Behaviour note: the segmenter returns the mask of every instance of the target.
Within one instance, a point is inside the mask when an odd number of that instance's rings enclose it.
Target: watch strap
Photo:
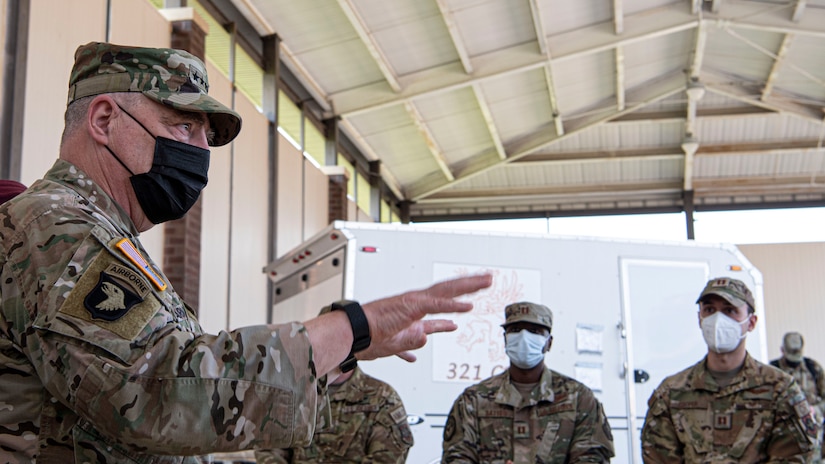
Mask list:
[[[348,372],[354,369],[357,364],[356,353],[369,347],[371,342],[370,330],[366,316],[361,306],[358,302],[347,300],[343,300],[332,303],[331,310],[341,310],[346,313],[352,329],[353,337],[353,343],[349,355],[339,366],[343,372]]]

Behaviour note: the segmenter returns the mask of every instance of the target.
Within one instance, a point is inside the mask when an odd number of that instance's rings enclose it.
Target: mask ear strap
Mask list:
[[[117,161],[133,176],[135,175],[133,171],[111,150],[108,146],[109,145],[103,145]]]
[[[139,125],[154,139],[158,138],[150,132],[140,121],[116,102],[115,103],[121,111],[122,111],[126,114]]]

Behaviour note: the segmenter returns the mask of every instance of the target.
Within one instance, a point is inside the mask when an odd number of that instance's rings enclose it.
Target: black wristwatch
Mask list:
[[[331,304],[331,310],[343,310],[348,316],[351,326],[353,334],[353,342],[351,350],[348,356],[339,366],[342,372],[348,372],[354,369],[357,364],[356,353],[369,347],[371,342],[370,332],[368,322],[365,314],[362,308],[358,302],[347,300],[341,300]]]

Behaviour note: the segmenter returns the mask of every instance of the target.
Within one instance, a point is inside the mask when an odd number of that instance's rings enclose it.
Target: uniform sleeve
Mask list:
[[[370,431],[365,458],[362,462],[372,464],[405,464],[409,449],[413,444],[413,439],[407,419],[407,415],[401,399],[395,390],[388,385],[380,390],[383,400]]]
[[[476,415],[472,411],[471,397],[463,393],[454,403],[447,420],[443,434],[442,455],[442,464],[451,463],[479,463],[479,457],[477,452],[478,448],[479,433],[477,429]]]
[[[787,386],[781,384],[776,387],[779,392],[776,402],[776,411],[771,435],[766,448],[770,463],[786,463],[793,462],[802,463],[809,462],[820,425],[815,422],[806,398],[795,379],[787,375],[789,382]]]
[[[680,441],[676,433],[669,407],[669,397],[668,390],[660,386],[651,396],[648,402],[648,409],[641,434],[642,454],[644,463],[679,463],[684,462],[684,446]]]
[[[104,441],[113,445],[128,443],[131,452],[179,455],[196,455],[255,448],[268,449],[306,445],[312,437],[317,399],[315,374],[308,334],[302,324],[251,327],[206,336],[182,303],[175,306],[172,289],[160,290],[141,271],[116,253],[104,233],[95,228],[89,235],[73,234],[31,237],[35,243],[44,243],[13,267],[15,280],[3,281],[3,313],[14,318],[16,333],[46,390],[92,428],[95,442]]]
[[[569,463],[607,463],[615,454],[614,450],[612,432],[601,404],[595,397],[591,391],[587,390],[579,396],[579,403],[574,433],[570,444]]]
[[[273,449],[269,450],[255,450],[254,455],[256,464],[290,464],[292,456],[291,450],[287,449]]]
[[[825,371],[819,362],[814,361],[813,366],[815,375],[816,389],[818,400],[815,404],[811,405],[818,411],[820,418],[825,418]]]

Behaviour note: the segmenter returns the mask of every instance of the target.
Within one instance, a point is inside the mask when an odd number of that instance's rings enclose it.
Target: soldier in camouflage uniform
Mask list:
[[[370,463],[404,463],[413,440],[403,403],[395,390],[388,384],[364,373],[359,367],[343,374],[328,387],[326,407],[319,412],[319,416],[312,442],[309,447],[260,451],[255,453],[258,464],[323,463],[347,463],[351,464]]]
[[[338,377],[338,364],[356,354],[361,360],[390,355],[423,346],[429,333],[455,329],[448,320],[421,320],[425,314],[469,310],[472,305],[455,301],[455,297],[490,285],[490,275],[454,280],[363,305],[354,304],[302,323],[253,326],[213,335],[203,333],[191,310],[182,302],[141,244],[138,234],[161,222],[182,216],[197,198],[206,181],[210,146],[229,144],[241,128],[240,116],[207,95],[206,69],[199,59],[181,50],[138,48],[92,42],[78,49],[71,77],[65,129],[58,159],[49,172],[25,191],[0,207],[0,463],[31,463],[199,462],[194,456],[223,451],[308,445],[316,422],[318,376]]]
[[[825,372],[820,364],[813,359],[803,355],[804,338],[799,332],[789,332],[784,335],[781,348],[782,357],[769,361],[771,365],[780,369],[792,376],[805,394],[809,404],[814,408],[816,422],[822,425],[825,414]],[[822,429],[817,440],[817,448],[814,452],[813,464],[822,462]]]
[[[716,278],[709,281],[699,297],[699,323],[708,347],[707,356],[697,364],[663,380],[649,399],[648,410],[641,436],[644,463],[703,463],[810,462],[818,426],[814,421],[810,406],[795,380],[790,376],[752,358],[745,349],[745,337],[756,325],[754,297],[743,281],[729,278]]]
[[[547,368],[544,363],[544,356],[552,344],[552,313],[547,306],[526,302],[519,302],[506,306],[504,327],[506,352],[510,360],[510,369],[466,389],[454,402],[444,430],[442,463],[539,463],[543,464],[582,463],[607,463],[614,454],[611,430],[601,404],[590,389],[581,383]]]

